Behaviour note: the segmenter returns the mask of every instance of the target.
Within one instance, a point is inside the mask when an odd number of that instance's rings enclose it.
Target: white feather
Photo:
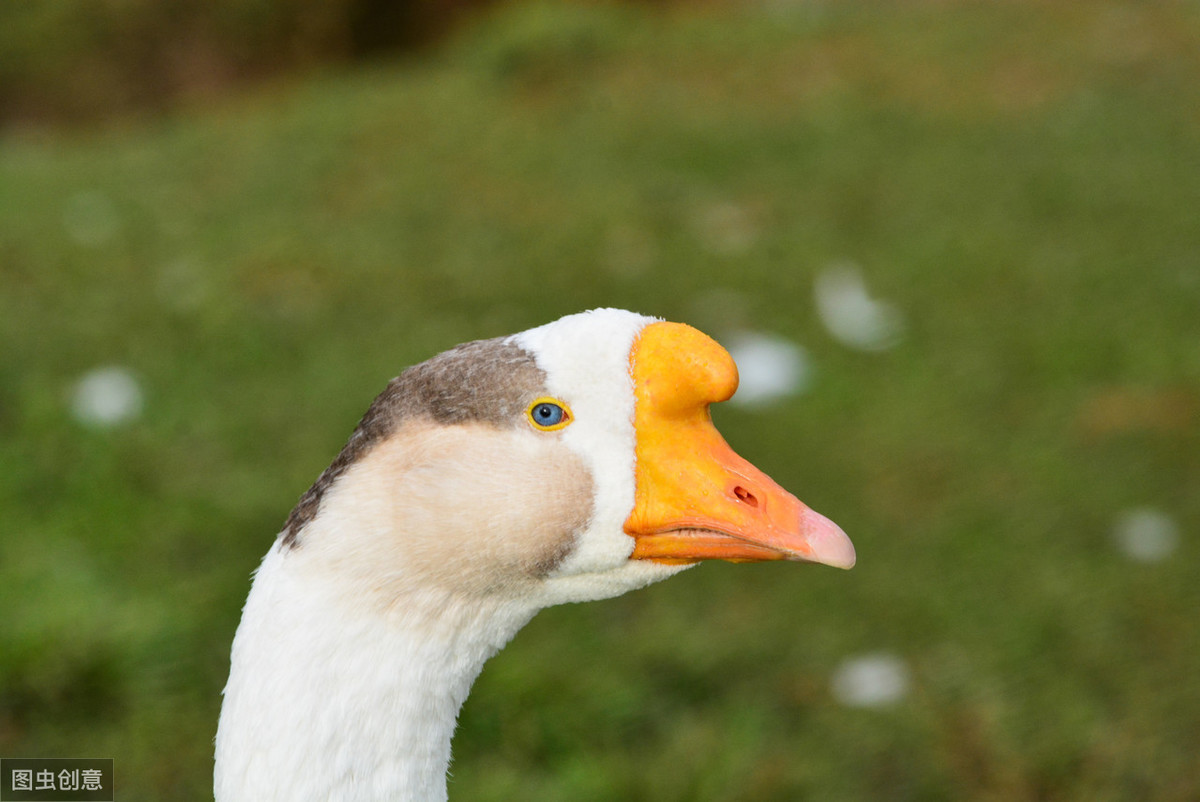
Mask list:
[[[612,597],[672,575],[690,566],[668,566],[648,561],[629,561],[635,543],[623,530],[624,523],[634,505],[634,471],[635,465],[634,394],[629,355],[639,333],[655,319],[619,309],[598,309],[564,318],[514,336],[513,341],[535,354],[539,365],[546,371],[549,390],[570,405],[576,421],[562,432],[563,442],[585,460],[594,478],[594,510],[591,525],[578,539],[576,548],[539,591],[543,607],[566,602],[597,600]]]
[[[548,390],[570,406],[574,421],[560,432],[475,432],[468,427],[431,427],[412,435],[399,456],[385,442],[353,466],[329,490],[297,549],[274,544],[257,572],[235,640],[216,743],[215,795],[219,802],[269,802],[273,800],[445,800],[445,776],[457,714],[483,664],[540,609],[553,604],[610,597],[677,573],[684,567],[629,560],[634,541],[622,529],[634,503],[634,397],[628,357],[637,335],[653,319],[618,310],[598,310],[568,317],[511,338],[533,354],[547,376]],[[570,464],[582,462],[591,478],[592,513],[568,555],[545,579],[517,573],[486,577],[493,557],[506,558],[504,536],[514,538],[513,551],[530,546],[510,529],[521,516],[478,512],[495,498],[535,516],[544,498],[529,486],[528,467],[551,448]],[[449,509],[444,531],[437,529],[438,513],[419,509],[425,489],[397,485],[416,476],[440,466],[454,476],[434,485],[437,493],[453,492],[464,467],[446,462],[454,445],[474,436],[490,441],[468,451],[492,459],[477,470],[485,479],[459,493],[476,495]],[[463,546],[468,538],[478,538],[480,554]],[[432,531],[398,531],[401,522]],[[499,559],[493,571],[512,564]]]

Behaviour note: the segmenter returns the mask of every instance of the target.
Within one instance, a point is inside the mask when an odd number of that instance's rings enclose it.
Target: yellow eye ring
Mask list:
[[[541,397],[533,401],[528,407],[526,411],[527,418],[533,427],[540,431],[554,431],[566,427],[573,419],[568,406],[560,400],[547,397]]]

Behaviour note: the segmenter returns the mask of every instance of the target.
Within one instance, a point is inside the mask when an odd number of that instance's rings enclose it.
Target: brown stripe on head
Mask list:
[[[359,460],[406,421],[424,419],[445,425],[480,423],[502,428],[520,425],[526,406],[535,398],[545,394],[545,374],[531,354],[504,337],[462,344],[408,369],[392,380],[374,400],[339,454],[304,494],[288,516],[281,534],[285,548],[297,546],[300,532],[317,515],[324,494],[350,466]]]

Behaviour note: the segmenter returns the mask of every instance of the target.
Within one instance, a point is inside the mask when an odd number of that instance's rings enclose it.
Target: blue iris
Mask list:
[[[537,425],[545,427],[550,427],[560,424],[564,419],[566,415],[565,410],[560,406],[556,404],[548,402],[541,402],[534,406],[531,412],[532,418]]]

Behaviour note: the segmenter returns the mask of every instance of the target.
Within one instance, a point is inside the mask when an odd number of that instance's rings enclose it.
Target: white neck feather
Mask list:
[[[419,802],[446,800],[445,777],[457,714],[482,666],[543,606],[612,597],[679,572],[686,567],[629,559],[635,545],[622,526],[634,504],[634,396],[628,361],[633,341],[650,319],[617,310],[598,310],[525,332],[512,340],[536,356],[549,392],[571,407],[576,420],[562,432],[538,432],[530,425],[439,424],[420,418],[407,422],[355,462],[322,497],[318,515],[306,525],[295,548],[272,547],[257,574],[233,646],[232,663],[216,740],[215,792],[218,802],[393,800]]]
[[[327,582],[316,582],[304,549],[282,550],[277,542],[260,566],[233,647],[232,668],[217,733],[215,791],[217,802],[288,800],[445,800],[451,739],[459,710],[484,663],[532,617],[534,609],[474,598],[468,603],[444,594],[405,594],[384,610]]]

